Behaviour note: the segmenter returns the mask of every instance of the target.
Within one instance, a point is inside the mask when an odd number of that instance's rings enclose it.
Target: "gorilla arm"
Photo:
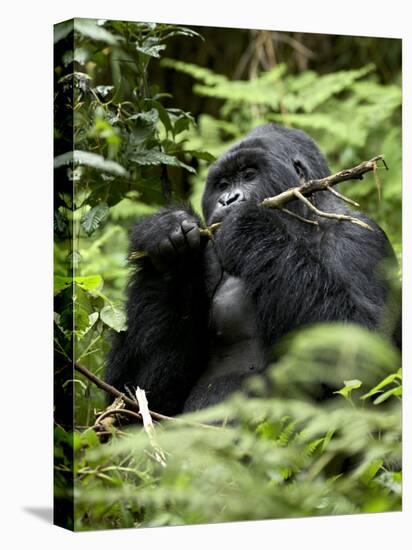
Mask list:
[[[126,386],[132,388],[139,386],[147,392],[150,408],[167,415],[178,414],[198,372],[207,320],[205,295],[203,287],[202,258],[200,247],[198,220],[191,211],[178,206],[164,209],[156,214],[138,223],[133,230],[131,249],[146,251],[149,255],[141,260],[131,278],[128,289],[127,313],[128,327],[126,331],[115,335],[106,370],[106,381],[124,392]]]
[[[255,302],[260,332],[264,342],[269,346],[287,332],[306,324],[317,322],[338,320],[355,322],[371,328],[376,327],[381,320],[386,298],[386,288],[377,273],[380,262],[392,254],[386,237],[376,225],[373,232],[345,222],[321,221],[319,227],[304,224],[282,212],[272,210],[249,203],[234,208],[225,219],[215,236],[216,250],[224,269],[243,280],[249,294]]]

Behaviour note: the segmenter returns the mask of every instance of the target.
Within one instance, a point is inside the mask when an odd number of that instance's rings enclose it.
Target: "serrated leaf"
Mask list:
[[[214,162],[217,158],[212,154],[206,151],[190,150],[184,150],[184,153],[187,153],[196,158],[200,160],[203,160],[210,163],[210,162]]]
[[[112,305],[106,305],[100,312],[100,317],[103,322],[108,326],[118,332],[122,331],[126,329],[126,317],[124,311]]]
[[[74,283],[81,287],[82,289],[87,291],[91,290],[100,289],[103,285],[103,280],[100,275],[96,275],[81,277],[65,277],[56,275],[54,278],[54,289],[55,295],[66,289],[72,286]]]
[[[137,164],[146,166],[153,165],[159,165],[163,164],[173,166],[181,167],[187,170],[192,173],[196,173],[196,171],[190,166],[180,161],[175,157],[167,154],[160,151],[150,150],[145,150],[134,153],[130,156],[130,160],[137,163]]]
[[[75,277],[74,280],[75,283],[85,290],[91,290],[100,289],[103,285],[103,280],[101,276],[99,275],[94,275],[90,276],[80,277]]]
[[[73,277],[54,276],[54,295],[56,295],[73,285]]]
[[[89,236],[100,227],[100,226],[106,219],[109,213],[109,208],[106,203],[102,203],[92,208],[82,217],[81,221],[81,225],[86,234]]]
[[[54,167],[57,168],[73,163],[83,165],[120,176],[127,176],[128,174],[126,170],[120,165],[117,162],[106,159],[100,155],[80,150],[74,150],[62,154],[54,158]]]
[[[153,108],[148,111],[146,111],[132,115],[127,120],[134,120],[142,126],[154,126],[157,122],[159,118],[159,114],[157,109]]]
[[[145,55],[150,56],[148,57],[160,58],[160,52],[164,50],[167,46],[163,44],[148,46],[143,45],[141,46],[137,45],[136,50]]]

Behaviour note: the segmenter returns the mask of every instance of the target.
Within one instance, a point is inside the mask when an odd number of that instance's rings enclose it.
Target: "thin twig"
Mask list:
[[[281,211],[286,213],[293,217],[294,217],[305,223],[311,224],[312,225],[319,226],[319,223],[315,220],[311,220],[303,217],[285,208],[282,208]]]
[[[347,221],[354,224],[358,225],[366,229],[373,230],[368,224],[356,218],[347,215],[331,213],[322,211],[317,208],[299,191],[296,188],[294,191],[295,196],[300,200],[312,211],[318,216],[330,219],[334,219],[338,221]]]
[[[74,364],[74,368],[98,387],[110,395],[116,398],[121,397],[126,405],[131,409],[136,411],[141,420],[138,403],[121,392],[116,388],[108,384],[89,371],[86,367],[77,363]],[[177,422],[194,427],[201,427],[211,429],[220,429],[218,426],[195,422],[179,418],[167,416],[153,411],[149,411],[153,419],[160,420]]]
[[[104,419],[109,416],[118,414],[120,415],[124,414],[124,415],[132,417],[139,420],[142,420],[141,416],[139,413],[123,408],[118,408],[114,409],[108,409],[102,412],[102,414],[96,419],[95,424],[96,425],[100,423]]]
[[[359,203],[358,203],[342,194],[337,191],[333,188],[332,187],[328,187],[327,189],[329,192],[345,202],[346,202],[349,204],[358,208],[360,207]]]
[[[381,160],[387,170],[388,168],[384,160],[383,155],[378,155],[367,161],[363,162],[352,168],[343,170],[324,178],[311,180],[299,186],[291,188],[275,196],[263,200],[260,205],[266,207],[284,210],[287,214],[292,214],[290,210],[284,209],[285,205],[297,199],[302,201],[302,197],[307,197],[318,191],[328,191],[332,193],[341,200],[358,207],[358,203],[338,192],[332,189],[332,187],[344,181],[362,179],[363,175],[368,172],[373,171],[376,179],[377,175],[377,163]],[[316,215],[340,221],[345,221],[356,224],[366,229],[373,230],[369,225],[355,217],[324,212],[319,210],[308,200],[307,205]],[[200,235],[206,237],[210,238],[219,227],[220,223],[218,222],[206,228],[200,228]],[[128,258],[131,260],[138,260],[147,256],[147,252],[143,251],[133,251]],[[293,212],[294,217],[300,219],[306,223],[315,223],[315,221],[300,217]]]

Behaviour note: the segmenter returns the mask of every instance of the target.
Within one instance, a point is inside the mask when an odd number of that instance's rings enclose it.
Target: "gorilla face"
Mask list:
[[[291,187],[300,185],[303,180],[307,180],[321,172],[326,176],[329,172],[323,158],[313,141],[301,132],[292,129],[280,132],[276,126],[269,124],[251,132],[245,139],[232,147],[210,168],[202,201],[203,212],[207,225],[223,220],[230,210],[247,201],[259,202],[266,198],[277,194]]]
[[[247,148],[240,148],[234,150],[223,157],[211,168],[208,175],[206,187],[203,199],[203,210],[208,224],[222,221],[230,210],[238,205],[247,201],[257,201],[259,198],[259,191],[261,183],[262,169],[262,159],[258,158],[259,150],[255,150]]]

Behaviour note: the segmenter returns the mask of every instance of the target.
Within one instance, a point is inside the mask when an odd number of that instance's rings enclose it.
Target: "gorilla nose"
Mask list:
[[[218,202],[222,207],[226,207],[236,202],[244,200],[244,195],[241,191],[237,190],[238,191],[234,191],[225,193],[219,198]]]

